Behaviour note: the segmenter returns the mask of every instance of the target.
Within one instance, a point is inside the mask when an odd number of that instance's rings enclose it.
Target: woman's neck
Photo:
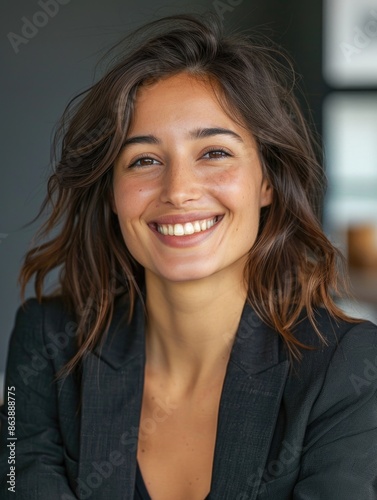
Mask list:
[[[214,276],[209,279],[181,283],[165,282],[155,275],[146,272],[147,305],[148,314],[147,327],[147,367],[154,372],[165,374],[168,379],[174,380],[178,390],[188,390],[210,379],[217,374],[224,374],[232,345],[246,298],[246,288],[241,275],[237,280],[234,274],[227,278],[223,276]]]

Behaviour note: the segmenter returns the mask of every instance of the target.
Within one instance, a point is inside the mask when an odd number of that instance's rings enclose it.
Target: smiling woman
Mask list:
[[[43,208],[52,210],[39,235],[46,240],[28,251],[20,276],[22,292],[34,274],[37,299],[30,299],[19,309],[9,351],[6,384],[16,392],[16,487],[21,499],[70,499],[237,500],[274,499],[368,500],[377,499],[377,377],[369,376],[377,358],[377,329],[370,323],[348,318],[333,301],[339,289],[339,254],[322,232],[319,220],[325,176],[316,156],[312,138],[292,91],[292,70],[283,65],[284,55],[268,44],[244,35],[225,36],[217,19],[209,15],[206,22],[193,15],[180,15],[158,20],[140,28],[120,45],[121,54],[103,78],[67,108],[57,140],[60,149]],[[49,271],[61,266],[59,285],[54,295],[43,296],[43,283]],[[4,450],[10,414],[9,402],[1,411]],[[8,478],[9,468],[4,451],[1,456],[1,477]],[[10,491],[4,479],[1,493]]]
[[[177,282],[182,282],[207,278],[205,286],[224,286],[229,275],[228,289],[241,284],[248,253],[257,238],[260,208],[270,203],[272,191],[267,180],[263,176],[256,143],[251,133],[232,119],[223,109],[218,100],[210,82],[183,72],[142,88],[136,98],[134,116],[129,132],[130,136],[115,163],[113,178],[113,204],[127,248],[136,260],[144,268],[146,283],[155,276]]]

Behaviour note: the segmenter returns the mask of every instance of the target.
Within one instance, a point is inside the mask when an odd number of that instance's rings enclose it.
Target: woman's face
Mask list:
[[[271,203],[272,193],[267,181],[263,178],[255,141],[251,134],[228,116],[217,100],[210,84],[181,73],[140,89],[136,99],[134,116],[125,145],[114,166],[113,189],[113,207],[118,216],[124,240],[131,254],[145,269],[146,273],[152,273],[162,279],[176,282],[209,278],[217,273],[238,273],[241,279],[248,254],[256,239],[261,207]]]

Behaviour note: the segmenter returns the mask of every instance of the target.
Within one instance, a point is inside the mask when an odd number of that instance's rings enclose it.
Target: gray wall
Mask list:
[[[312,50],[308,44],[312,43],[311,30],[318,32],[312,21],[313,13],[302,13],[305,20],[296,19],[306,2],[274,0],[201,0],[196,2],[152,0],[105,0],[45,0],[3,0],[3,11],[0,20],[0,43],[1,73],[0,94],[2,118],[1,122],[0,245],[0,329],[0,373],[4,371],[8,341],[17,308],[20,302],[17,277],[21,262],[37,225],[28,228],[22,227],[35,216],[45,193],[46,180],[49,172],[50,147],[52,130],[69,99],[92,83],[96,76],[94,68],[102,53],[126,33],[144,22],[177,12],[203,11],[209,9],[222,11],[225,23],[230,28],[246,28],[257,26],[286,45],[303,64],[308,60],[308,50]],[[50,4],[50,14],[40,15],[42,3]],[[40,26],[24,28],[28,21]],[[318,0],[305,5],[319,5]],[[313,51],[318,59],[317,47]],[[33,295],[31,287],[27,295]]]

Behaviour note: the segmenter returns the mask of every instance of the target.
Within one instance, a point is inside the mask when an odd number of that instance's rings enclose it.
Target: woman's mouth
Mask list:
[[[155,227],[159,233],[165,236],[184,236],[191,235],[195,233],[199,233],[205,231],[209,229],[219,222],[222,217],[220,216],[217,216],[207,219],[191,221],[191,222],[172,224],[156,224]]]

